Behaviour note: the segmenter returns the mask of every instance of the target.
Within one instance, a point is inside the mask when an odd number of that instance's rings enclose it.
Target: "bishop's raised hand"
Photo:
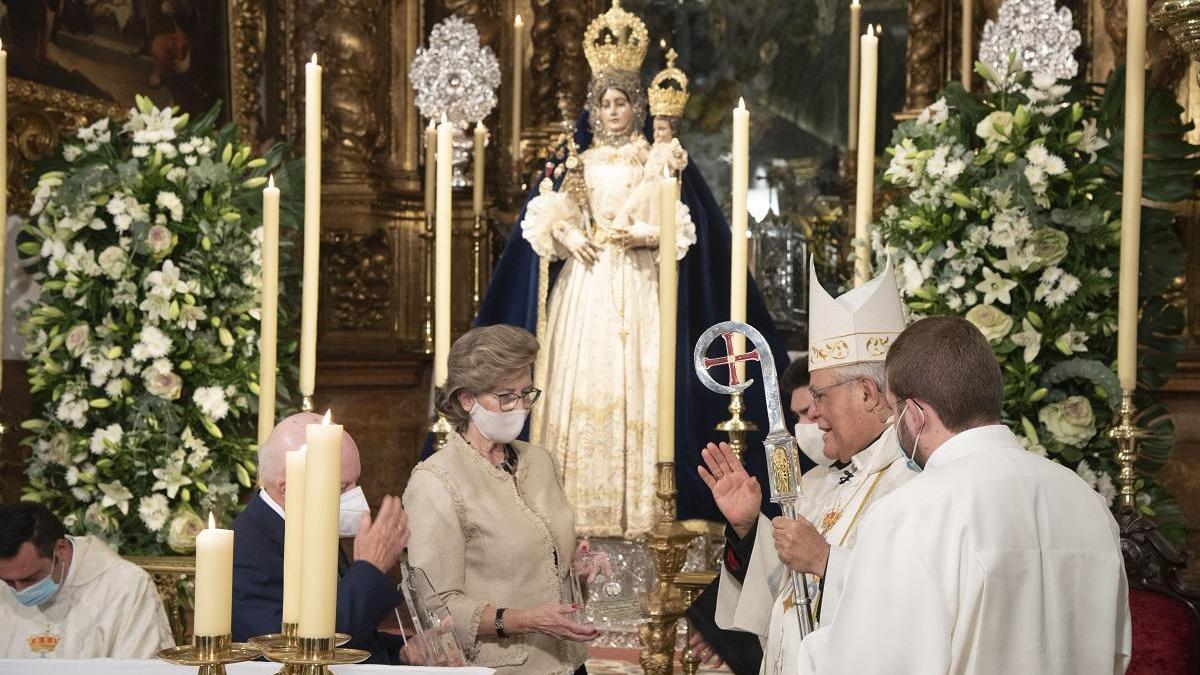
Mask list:
[[[757,479],[746,471],[727,443],[716,444],[710,443],[701,453],[705,465],[698,468],[699,475],[712,492],[718,508],[739,537],[745,537],[756,523],[761,503],[761,489]]]

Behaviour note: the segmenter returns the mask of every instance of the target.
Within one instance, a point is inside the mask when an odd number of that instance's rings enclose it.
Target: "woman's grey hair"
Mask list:
[[[470,414],[458,403],[458,392],[465,391],[474,395],[493,390],[501,381],[534,364],[538,350],[538,341],[532,333],[520,327],[499,324],[491,326],[473,328],[453,343],[448,356],[447,375],[445,385],[435,390],[435,409],[459,432],[466,431]]]
[[[630,137],[642,136],[647,112],[646,97],[638,74],[634,72],[615,70],[609,70],[594,76],[590,83],[588,96],[585,107],[589,115],[589,122],[595,138],[598,142],[610,144],[627,142]],[[601,102],[606,92],[611,89],[615,89],[625,94],[631,107],[631,118],[629,130],[619,134],[613,134],[607,130],[601,117]]]

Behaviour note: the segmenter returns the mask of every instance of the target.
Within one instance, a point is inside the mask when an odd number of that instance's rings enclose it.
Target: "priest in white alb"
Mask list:
[[[823,432],[823,454],[830,459],[802,476],[798,519],[777,518],[771,521],[759,513],[760,491],[756,478],[749,476],[725,445],[710,445],[703,453],[708,469],[699,469],[729,524],[715,619],[719,627],[757,634],[764,643],[763,674],[795,673],[800,638],[796,601],[791,590],[789,570],[802,571],[797,560],[822,560],[808,578],[816,622],[823,625],[833,620],[844,581],[842,572],[866,511],[883,497],[915,476],[898,452],[885,395],[884,359],[889,345],[904,328],[902,305],[890,263],[877,278],[835,299],[825,292],[814,273],[811,280],[809,358],[811,403],[806,414]],[[805,447],[806,454],[815,454],[813,447]]]
[[[1123,674],[1130,658],[1131,631],[1127,586],[1117,525],[1105,501],[1071,470],[1023,449],[1015,435],[1001,421],[1004,383],[994,353],[981,333],[962,317],[931,317],[912,324],[894,341],[887,355],[888,401],[895,409],[900,450],[924,471],[875,507],[863,522],[846,571],[847,582],[835,620],[812,633],[800,644],[798,673],[829,675],[1072,673],[1082,675]]]
[[[61,659],[114,658],[118,659],[151,658],[158,650],[174,645],[164,606],[148,573],[118,555],[95,536],[67,536],[60,520],[40,503],[21,502],[0,506],[0,579],[8,589],[0,593],[0,659],[56,658]]]

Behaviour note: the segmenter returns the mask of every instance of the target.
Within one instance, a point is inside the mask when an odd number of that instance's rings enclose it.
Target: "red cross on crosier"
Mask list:
[[[705,358],[702,363],[707,368],[724,365],[729,369],[729,386],[735,386],[741,383],[735,366],[737,362],[760,361],[760,355],[756,349],[744,354],[733,355],[733,332],[727,332],[722,335],[728,355],[718,358]]]

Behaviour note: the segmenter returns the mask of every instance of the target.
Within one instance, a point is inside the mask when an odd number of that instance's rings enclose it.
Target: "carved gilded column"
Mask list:
[[[897,115],[903,117],[915,116],[920,110],[934,102],[936,94],[943,86],[947,60],[946,45],[945,14],[942,0],[908,0],[906,21],[908,38],[906,60],[906,102],[903,111]]]
[[[262,0],[229,0],[230,31],[229,48],[231,107],[231,118],[241,129],[244,138],[253,141],[263,140],[263,106],[259,86],[266,57],[266,8]]]

